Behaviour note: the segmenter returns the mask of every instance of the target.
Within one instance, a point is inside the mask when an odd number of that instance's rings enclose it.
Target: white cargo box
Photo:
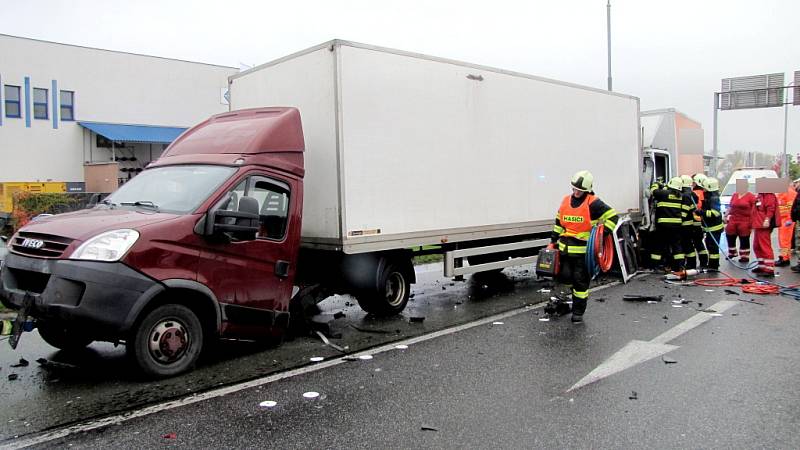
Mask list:
[[[596,194],[621,213],[638,210],[640,206],[639,175],[640,171],[639,102],[636,97],[465,63],[343,41],[333,41],[230,76],[231,110],[267,106],[292,106],[300,109],[306,141],[306,171],[302,235],[304,245],[332,248],[354,253],[549,231],[561,199],[571,192],[569,182],[573,173],[584,168],[594,173]]]

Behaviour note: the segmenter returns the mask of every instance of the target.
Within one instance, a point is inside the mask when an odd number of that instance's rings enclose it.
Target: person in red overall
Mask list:
[[[749,191],[740,196],[737,192],[732,195],[727,212],[725,232],[728,245],[728,257],[732,259],[739,255],[739,262],[746,263],[750,261],[750,242],[752,214],[756,199],[756,196]],[[737,254],[737,236],[739,240],[739,248]]]
[[[775,193],[759,193],[756,198],[755,206],[752,211],[752,216],[751,224],[754,230],[754,249],[755,255],[758,261],[758,266],[752,271],[754,273],[769,277],[774,276],[774,253],[771,242],[771,234],[776,225],[777,212],[778,208],[778,201]]]
[[[794,236],[794,223],[791,218],[791,209],[797,193],[793,182],[785,192],[777,194],[779,214],[779,242],[780,250],[779,257],[775,265],[778,266],[790,266],[792,241]]]

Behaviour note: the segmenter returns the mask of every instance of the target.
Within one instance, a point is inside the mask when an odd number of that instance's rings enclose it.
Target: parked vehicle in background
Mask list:
[[[724,214],[729,206],[731,197],[736,191],[736,180],[743,179],[748,180],[748,190],[753,193],[755,193],[755,187],[756,179],[761,178],[778,178],[777,174],[773,169],[759,168],[744,168],[734,171],[730,176],[729,180],[720,194],[721,212]]]
[[[8,259],[1,274],[0,298],[8,306],[36,318],[42,339],[59,348],[80,348],[95,340],[124,342],[139,368],[153,376],[170,376],[191,368],[205,344],[215,339],[279,340],[290,325],[302,323],[307,309],[333,293],[352,293],[366,312],[385,317],[405,309],[415,277],[412,247],[444,253],[446,277],[533,263],[538,250],[550,242],[554,214],[564,196],[570,194],[570,179],[579,168],[594,171],[595,187],[605,200],[627,218],[647,221],[645,191],[659,171],[669,175],[671,153],[645,154],[639,146],[639,101],[636,97],[475,65],[339,41],[334,41],[233,76],[230,80],[232,107],[248,108],[217,115],[186,131],[151,165],[93,209],[43,218],[29,224],[12,237]]]

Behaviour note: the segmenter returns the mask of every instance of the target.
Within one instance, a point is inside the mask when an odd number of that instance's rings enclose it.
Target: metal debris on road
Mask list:
[[[422,425],[421,428],[422,431],[439,431],[438,428],[426,425]]]
[[[424,322],[425,318],[424,316],[411,316],[413,317],[409,317],[409,322],[412,323],[420,323]]]
[[[601,297],[597,298],[595,298],[595,301],[600,302],[605,302],[606,300],[605,298]]]
[[[26,359],[22,358],[20,358],[18,363],[14,364],[13,364],[9,367],[17,368],[22,367],[26,367],[30,364],[29,363]]]
[[[638,398],[638,393],[636,391],[632,391],[630,396],[629,397],[630,400],[637,400]]]
[[[631,294],[626,294],[622,296],[624,301],[654,301],[659,302],[663,300],[663,295],[653,295]]]
[[[369,360],[373,359],[373,356],[369,354],[365,354],[367,355],[363,355],[359,356],[359,359],[362,360]]]
[[[14,373],[8,375],[8,380],[10,381],[14,381],[18,379],[18,375]]]
[[[395,349],[403,350],[408,349],[408,345],[405,345],[401,344],[396,346],[395,345]]]
[[[736,299],[742,302],[758,305],[763,306],[767,306],[763,303],[757,302],[752,299],[748,300],[744,299]]]
[[[311,391],[309,392],[305,392],[303,395],[304,398],[309,399],[313,399],[319,397],[320,394],[317,392]]]
[[[737,292],[729,289],[725,289],[724,292],[729,295],[741,295]]]
[[[656,304],[659,302],[652,300],[648,300],[647,303],[650,304]]]
[[[319,357],[315,356],[308,359],[312,362],[320,362],[324,360],[324,358],[323,357]]]
[[[712,289],[705,289],[705,292],[714,292],[714,290]]]
[[[504,325],[504,322],[500,321],[496,321],[491,324],[493,325]]]
[[[546,322],[550,321],[550,319],[546,317],[542,318],[539,318],[539,321]]]
[[[277,402],[273,401],[263,401],[259,403],[259,407],[263,409],[266,409],[274,407],[277,405]]]
[[[316,334],[320,337],[324,344],[342,353],[347,353],[347,351],[343,348],[335,344],[331,343],[323,333],[319,331],[316,331]]]
[[[544,293],[549,293],[552,291],[549,289],[542,288],[537,291],[537,292]]]
[[[366,333],[383,334],[390,334],[393,332],[392,331],[367,328],[360,327],[352,324],[349,326],[358,331]]]
[[[662,356],[662,361],[666,364],[676,364],[677,362],[678,361],[665,356]]]
[[[52,361],[48,360],[45,358],[40,358],[35,361],[43,367],[49,369],[77,369],[78,366],[70,364]]]

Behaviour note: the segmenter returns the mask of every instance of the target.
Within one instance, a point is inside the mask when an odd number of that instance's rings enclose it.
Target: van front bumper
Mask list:
[[[38,319],[69,322],[80,326],[99,339],[103,337],[118,338],[130,329],[141,305],[164,289],[162,284],[122,263],[113,263],[35,258],[9,253],[0,272],[0,302],[12,309],[21,309],[27,296],[33,299],[32,304],[27,314]]]

